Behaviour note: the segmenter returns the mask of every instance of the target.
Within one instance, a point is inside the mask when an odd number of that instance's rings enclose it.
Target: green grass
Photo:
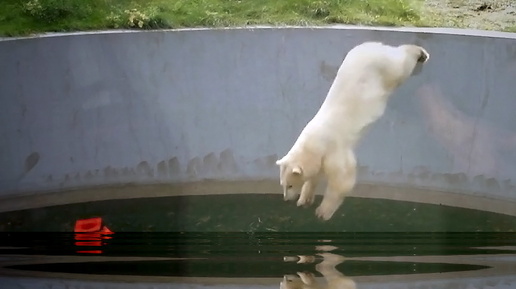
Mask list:
[[[351,24],[393,26],[420,26],[425,24],[420,15],[420,0],[250,0],[55,0],[2,0],[0,7],[0,35],[9,36],[24,35],[45,32],[85,31],[90,30],[123,28],[142,29],[194,27],[220,27],[254,25],[320,25],[340,23]]]
[[[509,32],[516,33],[516,26],[512,26],[511,27],[507,27],[502,31],[506,32]]]

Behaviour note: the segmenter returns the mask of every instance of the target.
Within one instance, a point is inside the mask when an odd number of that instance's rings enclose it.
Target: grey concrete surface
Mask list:
[[[357,153],[360,166],[359,181],[364,183],[397,185],[451,192],[516,203],[516,34],[496,33],[482,36],[479,32],[459,35],[456,30],[406,29],[368,29],[351,27],[301,28],[288,27],[279,29],[258,27],[249,29],[189,30],[87,33],[4,40],[0,42],[0,198],[5,198],[95,186],[192,182],[207,180],[275,180],[279,173],[274,161],[289,149],[300,131],[322,103],[340,63],[349,49],[362,42],[373,40],[390,44],[415,43],[424,46],[432,56],[422,72],[412,78],[393,95],[385,114],[372,128],[360,144]]]

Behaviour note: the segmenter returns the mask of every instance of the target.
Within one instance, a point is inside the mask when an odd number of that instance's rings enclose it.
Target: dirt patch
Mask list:
[[[424,0],[424,9],[429,13],[426,17],[433,18],[432,22],[437,22],[438,26],[490,30],[495,30],[516,32],[516,1],[512,0]]]

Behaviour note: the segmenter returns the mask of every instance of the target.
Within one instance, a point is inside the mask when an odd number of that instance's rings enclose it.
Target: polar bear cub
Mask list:
[[[285,200],[294,200],[300,191],[297,206],[309,206],[314,202],[314,189],[322,177],[326,177],[327,185],[322,202],[316,210],[316,216],[324,220],[329,220],[341,205],[346,195],[355,186],[357,165],[354,149],[365,129],[384,114],[388,98],[392,92],[411,76],[418,63],[425,63],[429,58],[429,54],[423,47],[408,44],[392,46],[377,42],[365,42],[350,50],[343,61],[324,101],[319,110],[304,128],[288,153],[276,162],[280,169],[280,185],[282,186]]]

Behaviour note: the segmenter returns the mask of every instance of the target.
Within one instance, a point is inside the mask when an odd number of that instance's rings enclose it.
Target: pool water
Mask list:
[[[267,232],[215,233],[125,233],[103,234],[43,233],[0,233],[0,284],[2,289],[19,288],[333,288],[337,289],[366,288],[516,288],[516,237],[514,233],[290,233]]]
[[[23,209],[14,211],[0,212],[0,232],[73,232],[76,220],[94,217],[101,217],[104,223],[114,232],[282,232],[447,232],[516,232],[516,217],[492,212],[440,205],[380,199],[348,197],[330,221],[322,222],[315,215],[315,206],[321,202],[322,196],[316,196],[315,204],[308,208],[298,208],[294,202],[285,202],[281,194],[246,194],[227,195],[201,195],[151,197],[131,199],[100,200]],[[142,193],[153,194],[152,190],[142,189]],[[59,196],[58,200],[65,199],[67,193]],[[82,195],[89,196],[88,191]]]

